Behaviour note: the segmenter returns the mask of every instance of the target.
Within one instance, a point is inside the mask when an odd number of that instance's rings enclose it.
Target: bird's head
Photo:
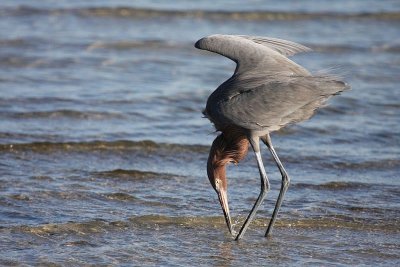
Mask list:
[[[227,188],[226,165],[230,163],[237,163],[247,154],[248,144],[247,139],[243,138],[228,139],[221,133],[214,141],[211,147],[209,156],[207,164],[207,172],[209,180],[214,189],[217,193],[225,218],[226,223],[231,234],[234,235],[230,215],[227,192]]]

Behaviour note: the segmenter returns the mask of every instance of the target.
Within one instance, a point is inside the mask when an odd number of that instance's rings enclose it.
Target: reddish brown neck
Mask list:
[[[215,186],[215,179],[217,178],[221,180],[225,189],[226,189],[227,185],[226,180],[226,172],[225,165],[231,162],[237,164],[247,155],[249,143],[247,139],[244,135],[234,131],[223,131],[214,141],[211,147],[207,166],[207,170],[210,181],[213,186]]]

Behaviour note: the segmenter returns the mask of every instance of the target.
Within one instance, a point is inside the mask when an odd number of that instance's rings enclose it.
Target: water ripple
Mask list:
[[[55,16],[65,14],[75,14],[81,16],[90,16],[113,17],[140,19],[167,17],[175,18],[178,17],[185,17],[224,20],[252,20],[256,21],[283,20],[300,20],[323,19],[336,19],[340,20],[359,19],[397,20],[400,20],[400,12],[369,12],[351,13],[329,12],[296,12],[274,11],[222,11],[192,10],[168,10],[144,8],[124,7],[100,7],[78,8],[59,8],[52,9],[29,7],[31,6],[20,6],[17,8],[5,8],[0,12],[0,16],[17,16],[40,15],[51,15]]]

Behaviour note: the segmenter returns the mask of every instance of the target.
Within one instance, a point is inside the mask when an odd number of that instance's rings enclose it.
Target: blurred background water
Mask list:
[[[2,0],[0,7],[0,265],[174,265],[254,266],[259,265],[315,265],[320,266],[377,265],[395,266],[399,264],[400,180],[400,1],[256,1],[103,1],[42,1]],[[325,71],[341,75],[352,86],[352,90],[332,99],[328,107],[319,111],[311,120],[285,129],[272,135],[276,149],[293,180],[283,204],[272,238],[263,238],[280,185],[280,176],[266,148],[262,152],[273,189],[242,241],[236,243],[228,234],[216,195],[209,184],[205,169],[209,146],[216,135],[212,126],[201,114],[209,94],[234,71],[234,63],[223,57],[194,49],[195,40],[213,33],[257,35],[288,39],[311,47],[314,52],[294,56],[294,60],[314,72]],[[230,203],[236,229],[240,226],[258,194],[259,178],[254,158],[251,152],[239,166],[228,168]]]

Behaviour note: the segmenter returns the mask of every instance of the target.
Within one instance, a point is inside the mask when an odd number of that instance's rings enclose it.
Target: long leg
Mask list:
[[[266,195],[270,187],[268,179],[265,171],[260,152],[259,141],[259,137],[252,137],[250,138],[249,139],[250,143],[255,153],[258,166],[260,174],[261,182],[261,188],[260,193],[252,209],[249,214],[240,231],[235,240],[237,240],[241,239],[255,215]]]
[[[274,210],[270,221],[265,235],[266,237],[270,235],[274,224],[275,222],[285,194],[288,188],[290,183],[290,179],[280,160],[275,151],[272,145],[271,139],[269,134],[268,134],[260,139],[262,139],[262,140],[266,145],[269,149],[277,165],[282,176],[282,182],[280,191]]]

